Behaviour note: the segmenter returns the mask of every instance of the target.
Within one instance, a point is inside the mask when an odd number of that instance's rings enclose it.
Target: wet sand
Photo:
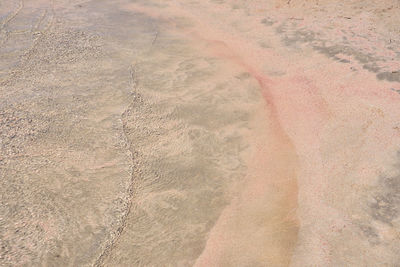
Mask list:
[[[396,266],[399,261],[400,219],[399,132],[400,75],[399,33],[396,27],[400,7],[392,1],[283,1],[135,1],[39,0],[12,2],[2,0],[0,4],[0,154],[1,202],[0,217],[0,265],[70,266]]]

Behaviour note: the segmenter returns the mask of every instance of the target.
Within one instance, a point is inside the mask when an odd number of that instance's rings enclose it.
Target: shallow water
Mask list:
[[[274,3],[235,1],[196,1],[64,0],[0,1],[0,193],[0,265],[69,266],[103,265],[110,266],[280,266],[369,266],[371,262],[391,266],[398,262],[398,148],[400,137],[398,130],[398,83],[395,71],[397,59],[388,49],[368,55],[369,40],[343,43],[321,22],[298,18],[275,9]],[[389,70],[392,78],[378,78]],[[325,35],[318,34],[319,26],[325,30]]]
[[[193,264],[205,245],[205,237],[230,199],[229,185],[243,178],[246,167],[240,154],[248,148],[242,134],[249,132],[249,122],[255,107],[261,103],[255,82],[240,78],[241,70],[227,69],[223,61],[205,54],[180,36],[169,33],[159,27],[161,21],[121,8],[125,2],[89,1],[41,2],[25,1],[24,6],[6,26],[2,55],[6,59],[1,65],[6,73],[2,77],[2,162],[2,260],[4,264],[63,265],[184,265]],[[27,32],[17,38],[13,25],[22,25]],[[42,19],[48,24],[34,31],[31,26]],[[17,50],[11,55],[7,53],[10,46]],[[6,13],[15,11],[15,5],[8,10],[0,9]],[[21,37],[25,46],[14,46],[20,43]]]

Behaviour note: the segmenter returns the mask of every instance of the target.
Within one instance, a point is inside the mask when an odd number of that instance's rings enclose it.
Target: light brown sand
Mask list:
[[[346,1],[318,0],[264,1],[218,0],[204,1],[162,0],[140,1],[37,0],[14,2],[0,0],[0,101],[0,176],[1,180],[0,237],[0,265],[131,266],[396,266],[400,260],[400,189],[399,162],[400,128],[399,121],[400,81],[399,4],[389,0]]]
[[[369,244],[364,241],[376,236],[382,241],[380,251],[396,250],[396,242],[390,242],[398,237],[398,229],[389,236],[381,236],[370,223],[363,222],[369,215],[381,222],[388,223],[387,219],[377,218],[376,211],[360,216],[368,205],[368,195],[378,193],[368,187],[378,181],[379,173],[392,172],[391,167],[395,162],[399,137],[395,124],[399,97],[391,88],[398,86],[398,77],[387,73],[396,73],[398,57],[387,49],[374,52],[374,57],[368,56],[369,48],[382,41],[387,44],[387,36],[393,34],[391,27],[381,32],[362,27],[360,23],[375,23],[376,12],[356,3],[351,3],[339,9],[354,17],[352,23],[336,21],[341,14],[335,13],[335,3],[297,3],[293,10],[279,2],[274,8],[283,8],[282,12],[277,11],[261,1],[254,3],[186,3],[173,1],[162,10],[140,5],[132,5],[132,9],[168,21],[173,28],[175,16],[189,18],[194,26],[177,30],[192,38],[208,42],[209,52],[248,72],[258,82],[266,102],[266,119],[272,126],[272,132],[264,137],[269,141],[262,145],[254,145],[262,152],[252,154],[245,184],[238,196],[224,211],[210,234],[206,247],[197,263],[204,266],[273,264],[280,265],[288,264],[292,258],[291,251],[296,247],[292,264],[302,266],[312,263],[318,265],[366,264],[370,261],[392,264],[398,260],[395,254],[383,256],[379,252],[361,256],[358,252],[376,250],[376,241],[370,240]],[[293,37],[292,43],[299,42],[305,47],[291,54],[277,42],[273,32],[264,29],[262,23],[265,12],[270,16],[269,20],[273,25],[285,18],[302,29],[302,35]],[[335,43],[337,27],[341,27],[351,41],[348,47],[332,46],[338,53],[322,47],[315,37],[309,37],[303,32],[310,31],[309,35],[326,34],[319,37]],[[310,50],[315,44],[314,48],[335,59],[346,59],[348,65],[345,69],[342,63],[336,63]],[[329,23],[322,21],[329,13],[336,28],[320,33],[319,27],[330,27]],[[354,30],[360,35],[375,36],[372,40],[351,38]],[[297,210],[300,218],[300,235],[298,240],[295,220]],[[350,10],[358,5],[364,14]],[[320,10],[305,11],[310,7],[321,6]],[[367,61],[377,65],[377,70],[370,68]],[[393,229],[399,228],[392,225],[393,215],[388,226]],[[381,23],[391,24],[393,20],[387,19]],[[296,196],[298,183],[300,187],[298,201]],[[280,233],[271,237],[267,233]],[[267,44],[266,50],[259,44]],[[256,131],[256,135],[263,136],[261,132]]]

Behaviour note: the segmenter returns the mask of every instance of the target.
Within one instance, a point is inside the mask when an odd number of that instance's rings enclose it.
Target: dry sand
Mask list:
[[[0,265],[11,266],[290,266],[398,266],[400,259],[400,44],[400,5],[397,1],[265,0],[246,1],[122,0],[48,0],[0,1]]]

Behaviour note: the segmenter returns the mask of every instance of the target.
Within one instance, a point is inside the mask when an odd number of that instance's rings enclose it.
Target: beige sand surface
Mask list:
[[[400,261],[400,33],[400,2],[392,0],[376,1],[288,0],[217,0],[197,1],[175,0],[28,0],[14,1],[0,0],[0,265],[9,266],[369,266],[398,266]]]

